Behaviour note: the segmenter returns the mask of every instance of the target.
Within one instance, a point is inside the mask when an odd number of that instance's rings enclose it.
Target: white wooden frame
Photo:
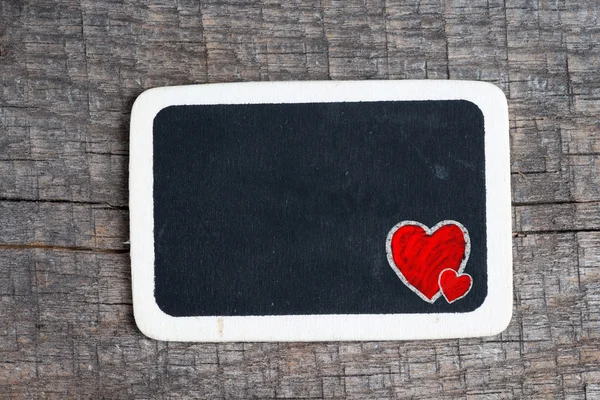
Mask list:
[[[504,330],[510,321],[512,313],[512,263],[510,170],[508,113],[506,99],[502,91],[492,84],[480,82],[427,80],[423,81],[327,81],[234,83],[155,88],[145,91],[136,100],[131,113],[129,191],[133,304],[136,323],[145,335],[158,340],[222,342],[227,341],[309,341],[435,339],[494,335]],[[485,140],[488,294],[483,304],[474,311],[465,313],[321,315],[173,317],[163,312],[156,303],[154,296],[153,177],[153,119],[159,111],[170,105],[341,102],[411,100],[460,100],[469,100],[479,107],[484,115]],[[382,253],[386,251],[384,238],[382,240]]]

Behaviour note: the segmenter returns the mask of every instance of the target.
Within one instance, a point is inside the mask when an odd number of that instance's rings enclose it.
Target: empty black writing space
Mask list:
[[[467,101],[393,101],[387,102],[174,106],[163,109],[154,119],[154,195],[155,298],[162,311],[174,316],[202,316],[462,312],[472,311],[482,304],[487,292],[485,168],[483,115],[477,106]],[[471,240],[471,255],[464,271],[473,277],[473,288],[467,297],[450,305],[441,298],[433,304],[425,303],[402,283],[386,260],[385,242],[388,231],[401,220],[415,220],[430,227],[448,218],[460,222],[468,229]]]

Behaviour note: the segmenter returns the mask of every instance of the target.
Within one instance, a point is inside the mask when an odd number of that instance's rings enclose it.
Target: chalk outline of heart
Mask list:
[[[393,257],[391,246],[392,238],[396,231],[402,227],[408,225],[413,225],[421,227],[425,231],[428,236],[430,236],[441,227],[447,225],[455,225],[459,227],[463,233],[465,241],[465,251],[460,265],[456,273],[462,275],[469,258],[471,249],[470,238],[467,229],[459,222],[452,220],[443,220],[431,228],[419,222],[409,220],[405,220],[395,225],[389,232],[386,239],[386,249],[387,259],[390,266],[405,285],[422,299],[431,304],[432,304],[442,295],[442,291],[439,287],[439,275],[438,278],[438,291],[430,300],[415,287],[409,283],[395,263]],[[445,269],[452,269],[450,268],[446,268],[440,272],[440,276]],[[470,291],[470,287],[469,290],[465,295]]]
[[[473,280],[472,276],[466,273],[459,273],[450,268],[446,268],[440,272],[440,274],[438,278],[438,286],[440,287],[440,291],[445,299],[450,304],[454,303],[454,302],[463,298],[469,293],[472,288],[473,284]],[[455,273],[455,277],[456,279],[462,276],[468,276],[470,279],[470,285],[466,292],[461,296],[454,299],[454,300],[450,301],[446,296],[440,284],[442,275],[447,271],[451,271]]]

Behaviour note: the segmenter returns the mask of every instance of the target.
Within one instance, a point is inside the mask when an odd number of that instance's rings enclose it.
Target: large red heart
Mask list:
[[[458,273],[462,272],[467,262],[470,250],[470,241],[467,230],[458,222],[447,220],[439,223],[430,229],[424,225],[413,221],[405,221],[395,226],[388,234],[387,244],[388,261],[401,280],[415,293],[424,300],[430,303],[435,302],[441,294],[438,280],[441,272],[446,269],[451,269]]]

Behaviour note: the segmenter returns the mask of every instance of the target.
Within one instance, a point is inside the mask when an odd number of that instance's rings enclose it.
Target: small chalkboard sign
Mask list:
[[[214,84],[151,89],[139,96],[132,109],[130,148],[130,198],[132,275],[134,314],[138,327],[146,336],[162,340],[193,341],[283,341],[380,340],[465,337],[498,334],[508,325],[512,310],[512,277],[509,146],[507,105],[503,91],[488,83],[460,81],[366,81],[358,82],[282,82]]]

